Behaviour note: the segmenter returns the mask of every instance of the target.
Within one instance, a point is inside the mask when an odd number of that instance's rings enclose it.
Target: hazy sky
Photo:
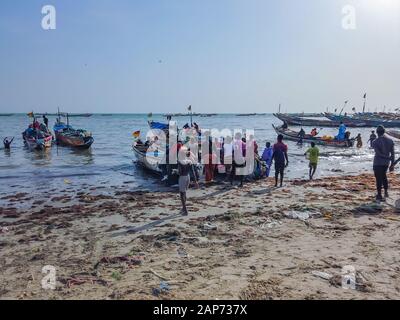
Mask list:
[[[361,109],[363,93],[368,92],[368,105],[370,109],[400,107],[400,0],[135,0],[84,0],[80,1],[54,0],[1,0],[0,5],[0,112],[56,111],[57,107],[70,112],[184,112],[190,103],[196,112],[275,112],[281,102],[283,111],[322,111],[342,106],[345,100],[350,100],[349,106]],[[53,4],[57,11],[57,29],[46,31],[41,28],[42,5]],[[342,8],[349,3],[356,8],[356,30],[342,29]]]

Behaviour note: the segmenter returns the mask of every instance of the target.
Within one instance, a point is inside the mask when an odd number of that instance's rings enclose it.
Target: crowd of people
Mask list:
[[[245,158],[246,144],[250,142],[252,145],[251,151],[255,153],[255,160],[254,171],[250,174],[255,178],[257,175],[257,162],[262,163],[265,169],[262,173],[263,177],[270,177],[272,164],[274,164],[275,178],[275,187],[282,187],[285,173],[285,168],[289,166],[288,147],[284,142],[284,138],[282,134],[278,135],[276,143],[272,146],[270,142],[266,142],[265,148],[260,157],[258,154],[258,146],[253,136],[249,137],[249,141],[238,132],[233,138],[227,137],[209,147],[209,152],[202,156],[210,160],[205,166],[205,177],[206,183],[212,182],[217,166],[213,161],[218,153],[222,153],[222,160],[221,165],[225,174],[229,179],[232,185],[237,173],[237,169],[243,167],[243,163],[239,163],[235,162],[234,152],[240,152]],[[379,126],[376,131],[377,135],[372,131],[369,141],[371,147],[375,152],[373,164],[373,169],[376,181],[376,191],[377,189],[376,202],[384,201],[389,195],[389,185],[387,177],[388,170],[393,171],[395,166],[400,160],[395,161],[394,141],[385,135],[385,127]],[[181,196],[183,208],[181,212],[187,216],[186,199],[186,193],[190,184],[190,175],[191,169],[197,158],[191,153],[190,148],[186,148],[187,156],[191,155],[192,161],[188,160],[178,164],[179,170],[179,189]],[[316,172],[319,160],[320,154],[319,148],[312,141],[311,145],[304,154],[309,161],[309,179],[312,180]],[[240,174],[240,186],[242,186],[246,175]],[[210,136],[206,133],[206,138],[212,141]],[[195,183],[198,187],[198,178]],[[341,133],[346,132],[341,129]],[[357,143],[362,144],[357,139]]]

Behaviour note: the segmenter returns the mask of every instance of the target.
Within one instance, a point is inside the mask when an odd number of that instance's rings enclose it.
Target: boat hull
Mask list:
[[[387,130],[386,132],[388,135],[397,139],[400,139],[400,130]]]
[[[93,137],[89,136],[90,137],[85,137],[73,136],[65,135],[62,133],[57,133],[56,131],[56,138],[57,144],[64,146],[66,146],[79,149],[86,149],[90,148],[94,141]]]
[[[30,151],[31,150],[41,151],[51,147],[52,145],[52,137],[50,136],[46,137],[43,139],[38,139],[30,137],[24,137],[23,135],[24,142]]]
[[[150,153],[145,152],[144,149],[137,146],[133,143],[132,149],[137,161],[137,163],[152,173],[163,177],[163,172],[160,167],[161,162],[161,158],[155,156]],[[178,175],[173,173],[167,169],[169,173],[165,181],[167,185],[174,185],[178,183]],[[169,169],[172,169],[171,165]]]

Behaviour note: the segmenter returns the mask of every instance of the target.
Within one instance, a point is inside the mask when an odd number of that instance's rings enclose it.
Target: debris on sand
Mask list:
[[[311,274],[317,277],[321,278],[325,280],[329,280],[332,279],[333,276],[330,274],[325,272],[317,271],[312,271]]]
[[[90,285],[99,284],[107,287],[108,283],[107,281],[95,276],[83,275],[75,275],[65,278],[61,278],[60,281],[61,283],[65,284],[67,288],[72,288],[73,286],[80,285],[87,283],[92,284]]]
[[[381,204],[375,203],[370,203],[368,204],[364,204],[360,206],[355,208],[352,210],[355,216],[356,215],[363,215],[367,214],[371,215],[380,214],[383,210],[383,208]]]
[[[120,256],[116,257],[104,257],[98,262],[96,264],[94,268],[97,269],[100,264],[110,264],[125,263],[129,266],[137,266],[142,264],[143,262],[143,257],[141,256],[136,256],[132,257],[126,256]]]

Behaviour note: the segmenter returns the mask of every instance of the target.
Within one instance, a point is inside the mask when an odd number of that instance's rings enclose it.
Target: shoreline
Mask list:
[[[374,175],[365,174],[330,177],[309,181],[298,179],[286,181],[284,187],[275,189],[271,178],[245,184],[244,188],[231,188],[227,185],[215,185],[200,189],[190,189],[188,195],[189,217],[179,216],[180,204],[178,193],[172,190],[148,191],[132,191],[128,186],[91,186],[82,192],[68,186],[54,196],[44,193],[41,198],[34,198],[27,193],[2,195],[0,199],[8,205],[0,207],[0,254],[1,258],[0,299],[276,299],[392,299],[400,297],[400,271],[398,253],[400,246],[400,216],[393,207],[394,201],[400,198],[400,178],[395,174],[390,174],[391,198],[380,207],[372,204],[375,192]],[[341,287],[341,269],[348,265],[354,266],[357,272],[357,290],[346,290]],[[45,290],[41,288],[42,268],[46,265],[56,266],[57,290]],[[328,280],[320,277],[326,274],[330,276]]]

